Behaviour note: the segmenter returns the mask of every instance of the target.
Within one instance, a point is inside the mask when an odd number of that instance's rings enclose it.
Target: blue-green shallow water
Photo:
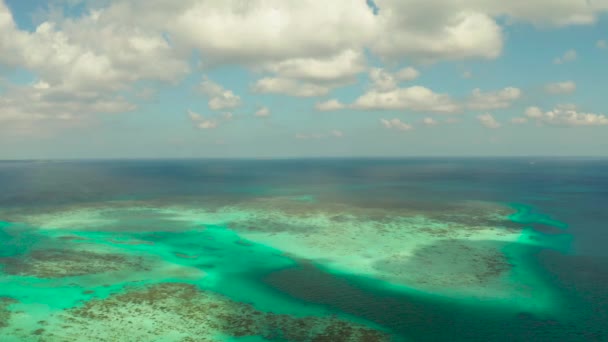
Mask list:
[[[433,341],[608,341],[608,255],[605,205],[608,201],[608,163],[600,160],[542,159],[481,160],[477,159],[426,159],[422,160],[301,160],[279,161],[182,161],[0,162],[0,221],[9,221],[15,210],[36,212],[59,206],[121,200],[151,200],[168,204],[199,197],[224,203],[239,203],[258,196],[290,196],[302,203],[332,201],[365,208],[411,208],[435,211],[447,210],[460,201],[488,201],[512,206],[516,212],[510,216],[514,226],[539,232],[540,238],[552,242],[547,247],[514,242],[496,246],[507,254],[524,256],[527,264],[559,294],[560,310],[555,315],[534,313],[440,296],[431,296],[393,289],[372,277],[329,269],[321,263],[302,260],[276,249],[244,240],[228,227],[211,225],[205,222],[176,231],[170,227],[148,231],[43,230],[17,222],[0,222],[1,257],[18,260],[37,250],[86,244],[107,245],[127,255],[143,258],[153,263],[149,270],[122,280],[91,275],[48,279],[0,274],[0,297],[11,297],[20,303],[10,305],[8,310],[37,310],[31,317],[37,319],[95,298],[105,298],[125,287],[167,282],[191,283],[239,302],[252,303],[257,309],[296,316],[335,315],[390,331],[396,340]],[[163,261],[204,271],[205,277],[174,275],[157,271]],[[135,240],[149,242],[135,245],[117,242]],[[125,218],[125,227],[134,227],[138,224]],[[84,239],[61,240],[60,236],[77,236]],[[147,218],[141,224],[152,225],[154,218]],[[33,321],[30,329],[38,328]]]

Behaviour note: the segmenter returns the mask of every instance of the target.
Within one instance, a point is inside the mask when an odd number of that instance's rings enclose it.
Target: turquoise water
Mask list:
[[[577,218],[573,205],[591,210],[602,193],[600,171],[589,176],[587,168],[601,169],[602,165],[575,164],[586,177],[596,180],[593,187],[572,176],[572,167],[534,171],[521,161],[424,160],[420,161],[322,161],[248,162],[190,161],[62,163],[0,163],[0,183],[8,184],[0,199],[0,335],[2,341],[122,340],[127,341],[286,341],[390,341],[606,341],[608,264],[593,243],[599,243],[593,217]],[[540,175],[556,181],[539,190]],[[568,192],[555,187],[570,179]]]

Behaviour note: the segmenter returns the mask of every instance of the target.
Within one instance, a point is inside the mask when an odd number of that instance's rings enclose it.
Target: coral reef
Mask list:
[[[61,312],[51,319],[56,324],[60,324],[62,328],[49,326],[33,332],[43,340],[64,341],[62,340],[130,341],[168,340],[175,341],[217,341],[227,337],[259,336],[267,340],[290,341],[361,341],[369,342],[389,340],[389,335],[385,332],[334,317],[295,317],[259,311],[247,304],[235,302],[220,295],[199,290],[196,286],[182,283],[164,283],[143,288],[134,288],[101,300],[90,300],[82,306]]]
[[[150,266],[146,264],[145,258],[111,253],[100,253],[81,250],[59,249],[45,249],[41,250],[35,250],[27,254],[14,257],[0,258],[0,265],[3,265],[3,272],[11,275],[30,276],[40,278],[62,278],[109,272],[129,269],[148,270]]]
[[[17,302],[17,301],[11,298],[7,297],[0,297],[0,329],[7,327],[11,312],[8,308],[8,306]],[[0,334],[1,336],[1,331]]]

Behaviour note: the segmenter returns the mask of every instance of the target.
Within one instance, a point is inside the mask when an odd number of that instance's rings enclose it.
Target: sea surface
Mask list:
[[[269,160],[102,160],[80,161],[0,161],[0,341],[564,341],[608,341],[608,159],[531,157],[525,158],[293,159]]]

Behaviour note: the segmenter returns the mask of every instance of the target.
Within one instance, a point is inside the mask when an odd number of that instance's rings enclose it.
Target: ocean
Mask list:
[[[0,341],[608,341],[608,160],[588,158],[519,158],[291,159],[255,160],[164,160],[0,161]]]

